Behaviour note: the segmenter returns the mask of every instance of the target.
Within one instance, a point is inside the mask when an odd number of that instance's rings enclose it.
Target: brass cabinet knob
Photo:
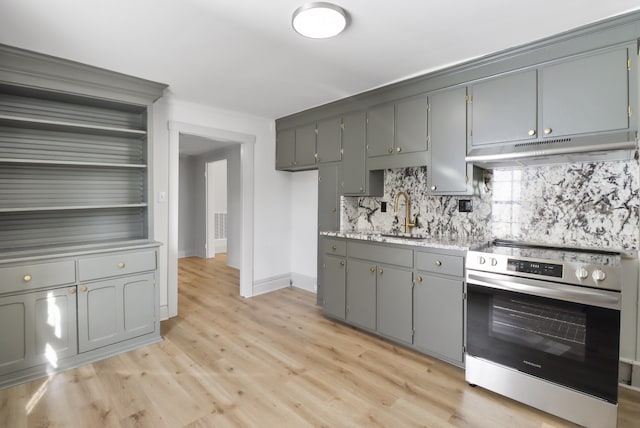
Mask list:
[[[70,294],[75,294],[76,290],[74,286],[73,288],[70,288],[69,291]]]
[[[332,208],[332,212],[334,213],[338,211],[337,210],[336,208]]]
[[[536,134],[536,130],[532,129],[528,131],[528,135],[531,136],[535,136]]]
[[[423,280],[421,276],[417,276],[416,278],[416,282],[422,282],[422,280]]]
[[[388,148],[387,152],[390,153],[394,152],[393,151],[393,149],[392,148]]]
[[[552,133],[552,129],[550,128],[545,128],[544,131],[545,134],[550,134]]]
[[[435,263],[435,265],[439,267],[440,266],[442,265],[442,262],[439,260],[438,259]]]
[[[362,187],[360,187],[359,190],[360,192],[364,192],[364,188]]]
[[[432,192],[433,191],[437,190],[437,186],[436,185],[432,185],[431,188]]]
[[[334,244],[332,247],[333,252],[334,250],[335,252],[337,248]]]
[[[397,147],[396,150],[399,154],[402,150],[401,147]]]
[[[28,275],[24,275],[23,280],[26,282],[28,282],[32,280],[32,276],[27,274]]]
[[[88,291],[88,287],[86,286],[82,286],[81,289],[82,292],[86,292]]]
[[[344,261],[340,261],[340,266],[344,266],[345,264],[345,262]]]
[[[381,268],[379,268],[378,272],[379,274],[383,274],[383,269]]]
[[[118,268],[123,269],[125,267],[125,263],[124,262],[120,262],[119,264],[118,262]]]
[[[371,273],[374,273],[375,271],[375,267],[371,267],[370,270]]]

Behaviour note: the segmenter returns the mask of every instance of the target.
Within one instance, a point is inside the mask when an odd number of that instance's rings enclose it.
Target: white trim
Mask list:
[[[254,295],[253,284],[253,210],[254,188],[254,145],[256,140],[256,136],[221,129],[205,127],[197,125],[175,121],[168,121],[169,137],[169,193],[168,197],[169,211],[169,224],[167,250],[168,251],[167,284],[168,316],[177,316],[178,312],[177,300],[178,296],[178,205],[179,185],[179,144],[180,134],[186,134],[198,136],[218,141],[233,142],[241,144],[241,181],[242,215],[240,283],[240,295],[245,298]]]
[[[160,306],[160,319],[161,321],[166,320],[169,318],[168,306],[166,305],[164,306]]]
[[[286,288],[290,286],[290,275],[286,274],[259,280],[254,283],[253,291],[253,295],[255,296],[275,291],[281,289]]]
[[[317,278],[304,275],[296,273],[291,273],[291,279],[293,283],[293,287],[305,290],[313,293],[317,293]]]

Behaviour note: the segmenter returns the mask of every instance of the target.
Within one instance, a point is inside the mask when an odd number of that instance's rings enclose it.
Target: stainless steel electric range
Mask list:
[[[467,336],[466,381],[501,394],[582,425],[602,428],[616,426],[622,278],[621,255],[617,253],[530,245],[507,241],[495,241],[483,248],[468,252],[466,264],[467,298]]]

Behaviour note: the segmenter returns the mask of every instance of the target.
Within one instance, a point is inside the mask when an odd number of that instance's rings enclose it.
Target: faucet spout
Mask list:
[[[398,213],[398,205],[400,197],[403,196],[405,199],[405,233],[410,233],[411,229],[416,226],[415,218],[413,223],[411,220],[411,216],[410,197],[406,192],[402,191],[396,195],[394,205],[394,212]]]

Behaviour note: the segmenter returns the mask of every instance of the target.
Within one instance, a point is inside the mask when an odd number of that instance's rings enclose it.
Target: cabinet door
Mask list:
[[[614,50],[578,57],[568,61],[548,65],[541,68],[542,112],[542,129],[545,137],[551,137],[628,129],[629,125],[629,73],[627,68],[628,52],[625,47]]]
[[[296,167],[307,166],[311,166],[315,164],[316,144],[316,125],[314,124],[309,125],[296,128],[295,135],[295,159],[294,164]]]
[[[360,195],[365,194],[366,188],[366,113],[355,113],[350,115],[344,116],[343,121],[344,128],[342,135],[343,152],[342,191],[344,194],[355,195]]]
[[[319,165],[318,172],[318,231],[335,231],[339,229],[339,214],[340,216],[338,186],[339,177],[339,165],[335,164],[325,164]]]
[[[155,282],[153,273],[102,281],[81,286],[78,295],[78,323],[79,349],[81,353],[155,331],[156,308],[155,299]]]
[[[283,130],[285,131],[278,132],[276,140],[276,169],[286,169],[294,166],[295,154],[295,129]]]
[[[370,262],[349,259],[347,270],[347,285],[346,290],[347,308],[346,317],[347,321],[367,329],[372,330],[376,330],[376,273],[377,269],[376,265]]]
[[[529,139],[535,139],[537,135],[537,70],[523,71],[477,83],[471,87],[472,95],[471,109],[472,113],[471,136],[473,146]]]
[[[342,123],[341,118],[335,118],[318,122],[317,127],[317,161],[321,163],[328,162],[335,162],[341,160],[342,136],[341,129]]]
[[[328,315],[344,320],[345,318],[346,301],[345,274],[345,258],[326,255],[322,266],[323,272],[324,313]]]
[[[429,99],[430,105],[430,112],[431,170],[429,176],[430,182],[429,187],[433,193],[464,192],[467,188],[467,165],[465,161],[466,151],[466,87],[441,92],[430,95]]]
[[[414,345],[419,348],[429,353],[436,354],[454,362],[462,363],[463,359],[463,283],[462,279],[447,279],[418,273],[414,290]]]
[[[427,150],[427,114],[428,102],[426,94],[397,101],[395,107],[395,149],[396,153],[405,153],[423,151]]]
[[[378,332],[387,336],[409,344],[412,342],[412,298],[412,272],[386,266],[378,266],[377,285],[377,328]]]
[[[53,367],[57,367],[59,359],[77,354],[76,327],[76,304],[75,287],[70,287],[23,294],[0,298],[0,323],[5,327],[3,333],[0,337],[0,375],[41,364],[49,364]]]
[[[394,104],[391,103],[371,108],[367,113],[367,120],[366,135],[367,153],[368,157],[372,157],[392,154],[394,151]]]

